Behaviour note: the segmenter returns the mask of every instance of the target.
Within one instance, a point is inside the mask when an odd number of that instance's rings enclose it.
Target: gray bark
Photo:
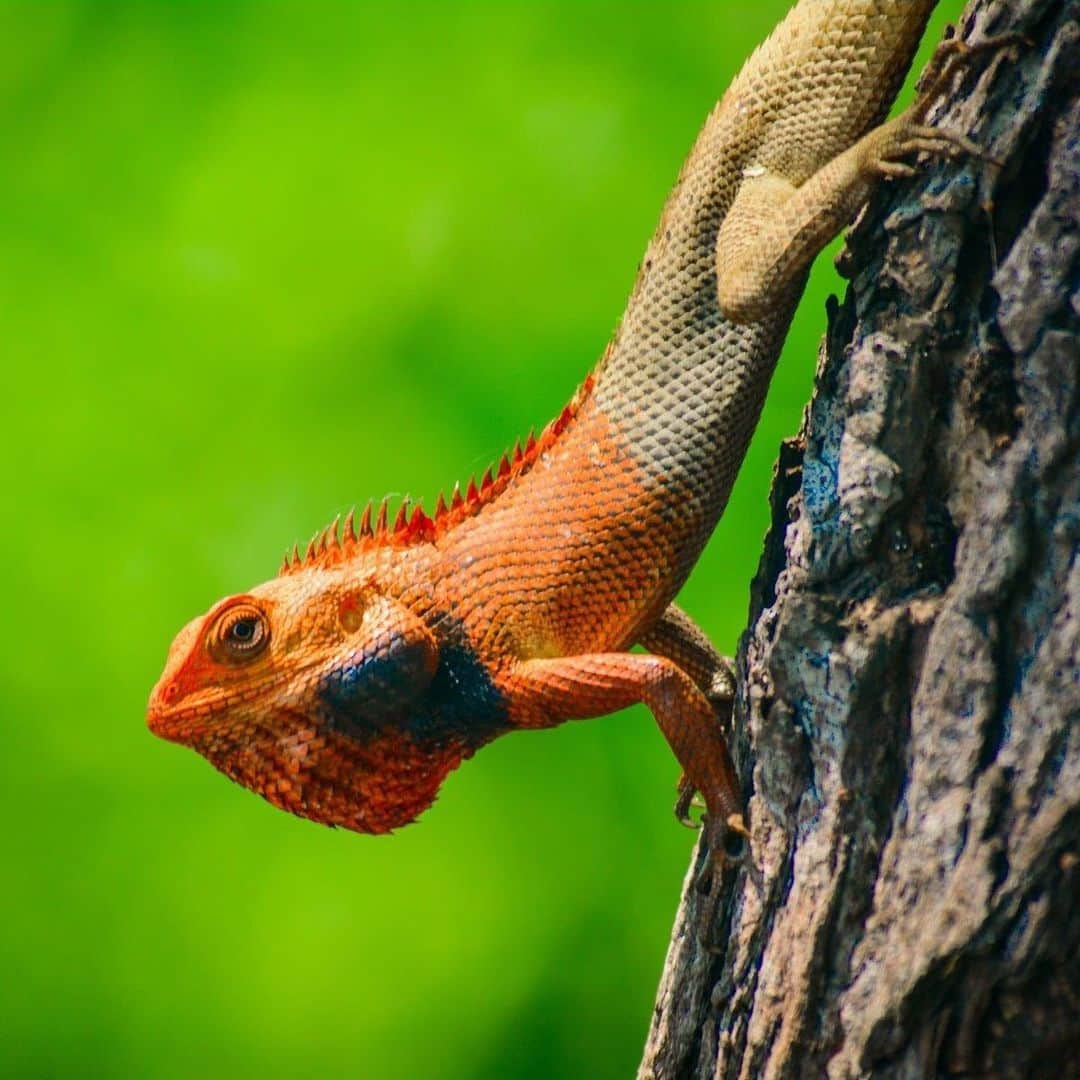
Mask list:
[[[735,749],[746,785],[751,852],[721,898],[704,896],[688,873],[640,1073],[641,1077],[1080,1076],[1080,317],[1080,0],[975,0],[959,29],[967,41],[1019,30],[1031,42],[973,56],[931,117],[944,128],[965,133],[995,158],[934,161],[910,181],[883,184],[850,236],[842,268],[851,281],[845,302],[831,307],[814,396],[798,438],[782,448],[771,496],[772,523],[752,592],[749,628],[740,642]]]

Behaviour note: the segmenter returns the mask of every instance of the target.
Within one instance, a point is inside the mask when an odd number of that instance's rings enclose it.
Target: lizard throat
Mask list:
[[[425,746],[401,731],[386,731],[373,738],[358,739],[320,723],[312,723],[308,716],[281,710],[270,725],[239,733],[216,733],[189,744],[221,772],[279,808],[320,823],[363,833],[385,833],[411,822],[433,802],[446,775],[474,750],[459,742],[445,742],[437,747]]]

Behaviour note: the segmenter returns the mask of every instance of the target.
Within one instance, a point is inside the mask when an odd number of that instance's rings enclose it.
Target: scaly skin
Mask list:
[[[899,119],[878,127],[903,77],[934,2],[803,0],[752,57],[709,118],[683,170],[645,257],[623,321],[598,367],[559,419],[469,490],[428,515],[403,508],[393,526],[380,517],[329,529],[275,579],[220,603],[180,632],[149,703],[149,725],[156,734],[193,747],[229,776],[294,814],[364,832],[381,833],[411,821],[432,802],[446,773],[499,733],[605,714],[638,701],[648,704],[686,773],[685,785],[703,793],[716,844],[727,826],[741,828],[739,788],[717,719],[729,708],[732,684],[724,663],[683,614],[670,606],[725,507],[811,260],[857,208],[878,175],[906,169],[897,159],[916,150],[943,148],[945,137],[921,126],[925,100]],[[643,641],[652,654],[627,651]]]

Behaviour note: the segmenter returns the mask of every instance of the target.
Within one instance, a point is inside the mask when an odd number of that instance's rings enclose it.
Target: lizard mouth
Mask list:
[[[258,718],[267,712],[266,696],[282,679],[264,679],[237,691],[219,685],[186,692],[176,681],[163,678],[154,688],[148,700],[146,718],[149,731],[165,740],[197,748],[208,737],[234,729],[239,732],[244,725],[258,724]]]
[[[147,708],[147,727],[154,734],[161,738],[175,742],[186,742],[188,736],[194,734],[200,714],[198,709],[185,706],[173,708],[152,698]],[[209,712],[202,714],[208,719]],[[182,728],[185,734],[180,733]]]
[[[176,695],[172,688],[159,686],[154,689],[147,707],[147,726],[152,733],[168,741],[192,745],[205,736],[212,721],[223,713],[227,706],[222,703],[219,692],[212,689],[174,704]]]

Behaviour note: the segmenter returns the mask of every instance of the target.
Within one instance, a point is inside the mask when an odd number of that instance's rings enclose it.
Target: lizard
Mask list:
[[[746,63],[709,116],[686,161],[644,257],[623,317],[598,364],[557,418],[429,513],[405,499],[391,520],[387,499],[326,528],[302,552],[294,547],[274,579],[218,602],[178,633],[147,708],[153,733],[194,749],[226,775],[293,814],[363,833],[385,833],[411,822],[433,802],[447,774],[500,734],[604,715],[638,702],[648,706],[683,770],[678,809],[684,816],[696,791],[704,801],[709,859],[746,832],[738,777],[723,732],[735,693],[734,669],[673,601],[722,514],[756,422],[812,259],[851,219],[880,178],[910,175],[918,153],[955,151],[957,139],[926,124],[933,86],[899,116],[885,120],[937,0],[800,0]]]

